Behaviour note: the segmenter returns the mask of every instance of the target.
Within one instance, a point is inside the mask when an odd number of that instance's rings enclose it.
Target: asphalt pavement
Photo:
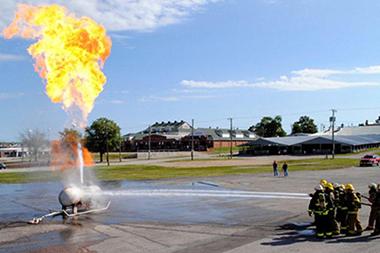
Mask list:
[[[291,168],[289,177],[274,177],[270,174],[249,175],[139,182],[116,182],[102,185],[112,202],[109,210],[101,214],[80,217],[76,220],[62,221],[60,216],[39,225],[26,225],[25,221],[53,209],[58,209],[57,195],[62,186],[58,183],[29,184],[21,185],[0,185],[0,195],[3,205],[0,206],[0,252],[184,252],[264,252],[380,252],[380,237],[371,237],[367,231],[360,237],[340,237],[322,241],[314,239],[310,225],[311,219],[307,214],[308,199],[296,198],[278,198],[276,194],[290,196],[312,192],[314,187],[321,178],[340,183],[352,183],[362,192],[366,192],[368,183],[380,181],[380,168],[376,167],[322,171],[302,171],[292,173]],[[369,207],[363,207],[361,213],[362,226],[367,226]],[[207,181],[219,186],[201,185],[198,181]],[[215,196],[216,192],[223,192],[224,196]],[[256,197],[262,193],[269,197]]]

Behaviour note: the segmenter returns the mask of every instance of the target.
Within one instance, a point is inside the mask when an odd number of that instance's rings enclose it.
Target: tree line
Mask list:
[[[80,132],[74,129],[64,129],[64,131],[59,133],[61,142],[67,142],[68,140],[72,140],[72,136],[76,136],[76,140],[80,141],[91,152],[99,153],[100,157],[100,162],[103,162],[104,154],[107,154],[106,160],[109,162],[108,152],[121,150],[123,141],[120,128],[117,123],[109,119],[103,117],[95,120],[90,126],[86,128],[83,137]],[[261,137],[282,137],[287,135],[282,126],[282,120],[281,116],[270,117],[265,116],[256,124],[252,126],[248,129]],[[49,145],[49,140],[44,132],[37,130],[26,130],[20,137],[23,145],[28,148],[31,156],[37,161],[42,149]],[[308,116],[301,116],[298,121],[294,122],[292,126],[291,134],[297,134],[301,133],[310,134],[317,132],[317,127],[313,119]]]
[[[282,126],[282,117],[278,115],[273,118],[266,116],[262,118],[260,122],[250,127],[249,130],[253,132],[257,135],[261,137],[282,137],[288,135],[285,131]],[[292,125],[291,134],[293,135],[302,133],[307,134],[312,134],[318,132],[317,127],[313,119],[308,116],[301,116],[298,121],[294,122]]]

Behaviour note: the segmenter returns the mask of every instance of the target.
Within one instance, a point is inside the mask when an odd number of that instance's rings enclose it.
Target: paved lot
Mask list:
[[[50,208],[58,208],[56,197],[61,186],[55,183],[5,186],[0,186],[0,196],[5,204],[0,207],[0,252],[156,252],[270,252],[380,252],[380,237],[369,237],[368,231],[360,237],[341,237],[325,241],[318,241],[308,234],[308,228],[303,223],[312,221],[306,214],[308,201],[300,199],[256,198],[197,196],[123,196],[112,197],[111,209],[103,214],[80,218],[76,221],[63,224],[59,218],[34,226],[21,223],[35,215],[40,215]],[[380,168],[375,168],[351,168],[340,170],[317,172],[291,172],[288,178],[275,178],[270,175],[234,176],[194,179],[184,179],[137,183],[130,182],[118,183],[102,186],[112,191],[126,193],[132,189],[137,190],[178,189],[185,191],[210,190],[237,190],[269,192],[308,193],[322,177],[334,181],[346,183],[351,182],[361,191],[366,193],[368,182],[380,182]],[[220,187],[209,187],[191,183],[202,180],[212,181]],[[361,217],[364,227],[367,222],[369,208],[363,207]],[[287,224],[296,222],[297,226]]]

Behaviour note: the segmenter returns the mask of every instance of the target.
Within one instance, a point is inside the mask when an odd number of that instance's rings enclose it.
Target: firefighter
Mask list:
[[[328,196],[324,191],[324,187],[321,185],[317,185],[315,188],[315,193],[314,193],[309,205],[308,212],[311,217],[313,213],[315,218],[316,232],[316,238],[323,239],[324,237],[331,238],[333,233],[332,232],[331,226],[329,223],[329,213],[333,205],[330,198]]]
[[[376,219],[377,211],[375,206],[374,205],[377,193],[377,184],[373,183],[368,186],[369,188],[368,194],[369,194],[367,199],[371,204],[371,209],[369,217],[368,225],[365,230],[369,231],[374,229],[374,223]]]
[[[321,179],[320,181],[320,185],[324,187],[325,187],[328,182],[326,179]]]
[[[336,215],[335,219],[340,225],[340,234],[346,234],[347,230],[347,209],[348,209],[345,203],[345,185],[343,184],[336,184],[334,188],[335,200],[336,211]]]
[[[339,226],[336,220],[335,219],[335,210],[336,212],[335,205],[336,205],[334,192],[334,188],[332,183],[327,183],[325,186],[325,193],[326,193],[328,198],[330,198],[330,199],[333,204],[334,205],[330,208],[328,218],[328,225],[332,228],[330,228],[333,232],[334,235],[340,235]]]
[[[324,188],[322,189],[325,189],[325,185],[329,182],[325,179],[321,179],[320,182],[320,184],[318,184]],[[312,198],[315,193],[309,193],[309,196]]]
[[[348,228],[347,235],[351,236],[356,235],[361,235],[362,231],[362,227],[359,218],[358,213],[359,215],[359,210],[361,207],[361,195],[354,191],[356,190],[352,184],[348,184],[345,186],[346,194],[346,205],[348,209],[347,210],[347,218]]]
[[[373,233],[370,235],[380,235],[380,188],[379,190],[380,185],[379,183],[375,199],[372,205],[375,208],[376,212],[376,218],[375,229]]]

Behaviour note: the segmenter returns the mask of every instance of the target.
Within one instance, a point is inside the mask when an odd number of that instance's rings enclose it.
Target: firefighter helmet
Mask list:
[[[376,183],[372,183],[368,185],[368,188],[371,189],[375,189],[376,190],[378,186]]]
[[[354,191],[355,189],[353,185],[351,184],[346,184],[345,189],[350,191]]]
[[[320,182],[320,186],[321,184],[324,188],[328,182],[326,179],[321,179]]]
[[[327,183],[325,186],[325,188],[327,188],[331,190],[334,190],[332,183]]]

